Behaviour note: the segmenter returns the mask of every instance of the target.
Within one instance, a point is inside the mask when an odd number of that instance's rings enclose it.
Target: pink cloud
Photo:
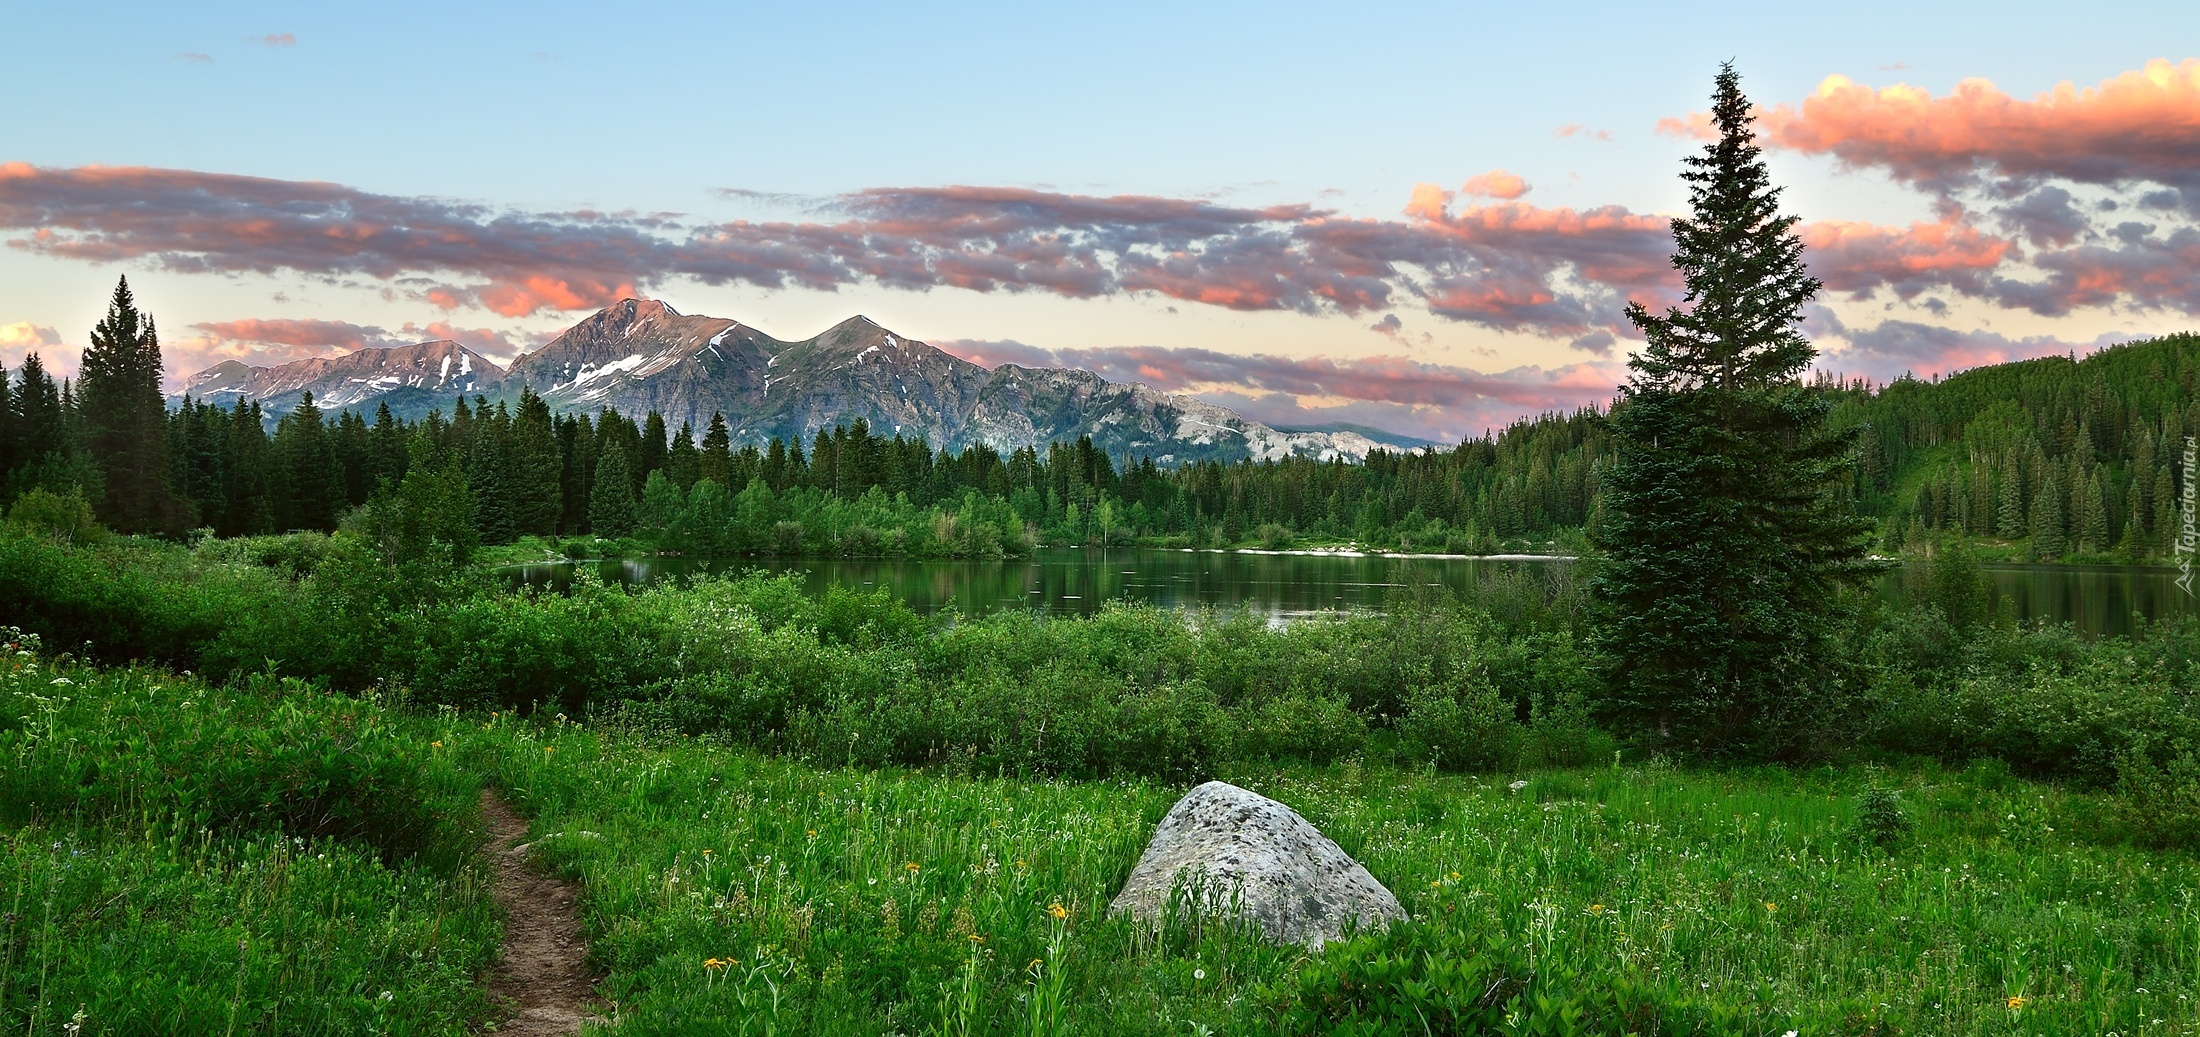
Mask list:
[[[1458,196],[1433,185],[1416,186],[1401,219],[1352,218],[1305,204],[1241,207],[1205,200],[1132,195],[1096,196],[996,187],[878,188],[817,200],[818,221],[685,224],[669,214],[520,212],[443,199],[378,195],[338,185],[141,168],[46,169],[18,163],[0,165],[0,227],[21,230],[7,245],[34,254],[96,262],[135,261],[182,273],[292,273],[339,283],[370,278],[442,310],[480,308],[508,317],[592,309],[688,277],[705,284],[831,290],[847,285],[1046,294],[1079,299],[1141,294],[1238,310],[1378,314],[1413,298],[1438,318],[1573,341],[1595,352],[1632,333],[1621,314],[1629,298],[1660,307],[1677,297],[1668,218],[1616,207],[1546,208],[1513,199],[1453,209]],[[2043,196],[1993,213],[2050,250],[2023,257],[2045,274],[2026,279],[2006,271],[2019,257],[2012,240],[1979,230],[1960,215],[1897,229],[1843,221],[1805,225],[1806,258],[1834,290],[1865,295],[1884,287],[1905,298],[1941,288],[2043,312],[2110,301],[2200,310],[2170,259],[2185,254],[2177,237],[2095,239],[2068,227],[2070,204]],[[1526,191],[1526,184],[1499,170],[1469,183],[1476,191]]]
[[[2188,59],[2177,65],[2158,59],[2085,89],[2066,82],[2027,101],[2014,98],[1983,78],[1965,79],[1946,97],[1903,84],[1877,89],[1831,75],[1799,105],[1782,104],[1761,113],[1763,135],[1771,145],[1810,154],[1830,154],[1849,166],[1885,169],[1899,179],[1922,183],[1949,183],[1987,172],[2006,177],[2047,177],[2098,185],[2141,181],[2190,186],[2200,177],[2200,60]]]
[[[25,356],[31,353],[38,353],[49,374],[59,377],[72,375],[75,369],[76,351],[59,349],[63,340],[56,329],[24,321],[0,324],[0,366],[12,371],[20,367]],[[57,368],[65,361],[66,371]]]
[[[1473,177],[1465,182],[1462,191],[1466,195],[1516,201],[1530,190],[1530,186],[1523,178],[1502,169],[1496,169]]]
[[[294,46],[297,41],[294,34],[285,32],[247,38],[247,42],[253,43],[273,49],[279,49]]]

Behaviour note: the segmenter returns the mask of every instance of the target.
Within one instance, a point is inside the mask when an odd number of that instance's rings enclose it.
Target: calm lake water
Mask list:
[[[1167,607],[1229,607],[1250,609],[1279,621],[1340,609],[1380,609],[1401,587],[1436,584],[1464,592],[1491,578],[1523,578],[1548,585],[1564,580],[1571,563],[1564,560],[1508,558],[1395,558],[1138,549],[1048,548],[1028,559],[1009,561],[931,561],[884,559],[663,558],[588,562],[608,581],[638,584],[702,573],[730,573],[750,569],[798,573],[813,594],[835,584],[864,591],[884,588],[923,612],[953,605],[972,615],[1009,607],[1059,614],[1091,614],[1111,600],[1131,600]],[[2174,569],[2153,567],[2008,565],[1985,570],[1998,599],[2007,598],[2019,618],[2074,623],[2082,633],[2128,633],[2134,612],[2152,619],[2195,612],[2198,604],[2173,585]],[[518,581],[561,587],[571,579],[573,564],[544,563],[510,567]],[[1911,566],[1887,575],[1879,591],[1897,599],[1922,585],[1923,569]]]

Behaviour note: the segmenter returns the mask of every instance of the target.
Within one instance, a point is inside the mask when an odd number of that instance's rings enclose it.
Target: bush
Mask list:
[[[43,488],[34,488],[21,495],[7,511],[7,525],[22,531],[45,536],[61,543],[92,544],[107,538],[107,530],[98,522],[80,487],[70,486],[65,494],[57,494]]]
[[[1902,802],[1898,791],[1874,783],[1866,787],[1858,797],[1852,833],[1859,843],[1882,849],[1890,849],[1905,841],[1916,824]]]

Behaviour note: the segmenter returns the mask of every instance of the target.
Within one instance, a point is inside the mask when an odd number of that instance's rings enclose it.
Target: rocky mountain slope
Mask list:
[[[318,407],[331,411],[391,402],[394,410],[405,400],[422,410],[439,405],[447,409],[458,395],[496,392],[506,377],[503,368],[453,341],[439,340],[401,347],[363,348],[342,356],[304,359],[272,367],[256,367],[232,359],[187,377],[181,395],[226,406],[238,398],[259,400],[267,411],[280,414],[295,408],[310,390]]]
[[[365,372],[361,355],[399,350],[365,350],[343,357],[255,369],[232,361],[192,376],[186,391],[220,401],[235,393],[265,400],[276,411],[295,405],[297,392],[310,387],[324,407],[371,406],[378,396],[401,414],[423,413],[462,392],[509,399],[529,386],[559,412],[592,412],[608,407],[636,416],[657,409],[672,429],[688,422],[700,437],[714,412],[724,414],[736,444],[811,438],[820,429],[862,417],[881,435],[919,435],[951,450],[981,443],[1005,450],[1089,436],[1115,457],[1152,456],[1162,464],[1212,458],[1361,457],[1386,443],[1352,428],[1284,432],[1221,407],[1140,384],[1112,383],[1088,371],[1004,366],[991,370],[890,331],[859,315],[810,338],[789,343],[725,318],[683,315],[659,301],[628,299],[590,316],[504,371],[474,355],[465,386],[448,377],[434,387],[387,381],[386,364]],[[442,389],[441,394],[391,391],[401,387]],[[408,349],[458,348],[452,343],[430,343]],[[445,373],[432,362],[422,372]]]

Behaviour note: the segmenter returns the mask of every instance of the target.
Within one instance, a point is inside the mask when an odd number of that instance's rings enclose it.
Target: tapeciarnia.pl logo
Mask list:
[[[2196,467],[2200,467],[2200,437],[2186,436],[2183,463],[2183,489],[2181,505],[2181,524],[2174,550],[2180,574],[2174,583],[2189,596],[2194,596],[2193,581],[2193,560],[2196,548],[2200,546],[2200,530],[2196,530],[2196,511],[2200,511],[2200,493],[2196,493]]]

